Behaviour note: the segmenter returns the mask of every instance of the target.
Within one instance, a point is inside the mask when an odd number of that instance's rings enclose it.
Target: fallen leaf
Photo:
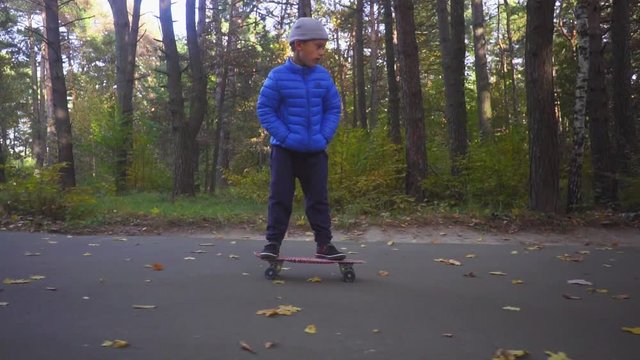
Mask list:
[[[614,295],[611,297],[617,300],[623,300],[630,299],[630,295],[626,294],[617,294],[619,295]]]
[[[272,283],[276,285],[281,285],[285,284],[285,281],[283,280],[273,280]]]
[[[583,251],[578,251],[579,254],[584,255],[589,255],[590,253],[590,251],[588,250],[581,250]]]
[[[586,286],[591,286],[594,284],[590,282],[582,279],[575,279],[573,280],[568,280],[567,282],[568,284],[572,284]]]
[[[512,279],[512,284],[515,285],[525,284],[524,283],[524,281],[519,279],[514,279],[513,281]]]
[[[154,271],[161,271],[165,268],[163,264],[159,263],[155,263],[151,265],[151,266]]]
[[[28,256],[40,256],[41,254],[37,252],[25,252],[25,254],[23,255]]]
[[[388,271],[381,270],[377,272],[380,277],[385,277],[389,276],[389,272]]]
[[[468,272],[470,273],[466,273],[462,276],[471,278],[475,278],[478,276],[473,272]]]
[[[309,325],[305,328],[304,332],[310,334],[316,334],[317,330],[315,325],[311,324],[312,325]]]
[[[235,260],[239,259],[239,256],[232,254],[228,256],[230,259],[234,259]]]
[[[84,256],[91,256],[93,255],[89,252],[87,252],[82,255]]]
[[[389,246],[393,246],[395,243],[395,241],[391,240],[392,241],[388,241],[387,244]]]
[[[185,257],[184,260],[196,260],[196,258],[194,257]]]
[[[245,276],[249,276],[250,274],[251,273],[243,272],[242,275]]]
[[[0,302],[0,307],[5,307],[9,305],[9,303],[7,302]]]
[[[587,292],[591,293],[591,294],[595,293],[600,294],[608,294],[609,290],[604,288],[587,288]]]
[[[242,349],[249,352],[253,354],[257,354],[256,353],[247,343],[243,341],[239,341],[239,343]]]
[[[511,255],[518,255],[518,251],[517,250],[513,250],[512,252],[511,250]]]
[[[622,329],[623,331],[631,333],[636,335],[640,335],[640,327],[622,327]]]
[[[57,291],[57,288],[53,287],[46,287],[45,289],[49,291]]]
[[[565,255],[561,255],[555,256],[559,259],[564,261],[575,262],[580,262],[584,261],[584,257],[579,255],[575,255],[563,254]]]
[[[507,274],[503,272],[499,271],[494,271],[490,272],[491,275],[502,276],[506,276]]]
[[[348,251],[348,254],[358,254],[358,252],[354,251]]]
[[[545,351],[545,353],[548,357],[548,359],[546,360],[572,360],[563,352],[554,353],[550,351]]]
[[[212,243],[202,243],[200,244],[198,245],[200,246],[216,246]]]
[[[474,258],[478,255],[474,254],[468,254],[464,256],[467,258]]]
[[[93,247],[99,247],[100,245],[101,244],[93,243],[89,243],[88,246]]]
[[[135,309],[155,309],[158,307],[155,305],[133,305],[131,306]]]
[[[308,277],[307,282],[316,283],[322,282],[322,279],[319,277],[311,277],[313,278],[309,278]]]
[[[28,284],[32,282],[32,280],[28,279],[12,279],[8,278],[3,280],[3,284],[8,285],[17,285]]]
[[[505,306],[501,309],[505,310],[514,311],[520,311],[521,309],[522,308],[511,306]]]
[[[372,332],[373,333],[377,334],[381,332],[379,329],[373,329]]]
[[[526,247],[526,250],[533,251],[537,251],[542,249],[543,247],[539,245],[534,245],[536,246],[532,246]]]
[[[129,344],[128,342],[124,340],[119,340],[117,339],[112,341],[110,340],[105,340],[102,344],[101,346],[103,347],[120,348],[124,348],[129,346]]]
[[[273,348],[278,344],[275,342],[268,341],[270,342],[265,342],[264,345],[265,349],[269,349]]]
[[[204,254],[208,252],[204,250],[194,250],[196,251],[192,251],[191,253],[198,254]]]
[[[582,298],[578,296],[574,296],[569,294],[562,294],[563,298],[570,300],[581,300]]]
[[[36,280],[41,280],[46,278],[45,276],[39,275],[34,275],[30,276],[30,279],[34,280],[38,281]]]
[[[444,333],[440,335],[444,336],[443,337],[451,338],[455,335],[451,333]]]
[[[528,355],[528,352],[523,350],[508,350],[498,349],[492,359],[493,360],[515,360],[515,359],[524,357]]]
[[[293,306],[294,305],[279,305],[278,308],[266,309],[260,310],[255,313],[258,315],[263,315],[267,317],[273,317],[278,315],[282,315],[289,316],[293,314],[302,310],[301,308]]]
[[[454,259],[450,259],[436,258],[438,259],[434,259],[434,261],[442,263],[449,265],[457,266],[461,266],[462,265],[461,262],[458,261]]]

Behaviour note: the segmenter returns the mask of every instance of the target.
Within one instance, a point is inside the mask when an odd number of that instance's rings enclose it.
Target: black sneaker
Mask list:
[[[332,243],[326,243],[328,244],[318,245],[317,247],[316,254],[316,258],[326,259],[331,260],[342,260],[346,258],[346,255],[338,250]]]
[[[275,242],[269,242],[263,249],[260,253],[260,258],[265,260],[276,259],[279,255],[280,244],[279,244]]]

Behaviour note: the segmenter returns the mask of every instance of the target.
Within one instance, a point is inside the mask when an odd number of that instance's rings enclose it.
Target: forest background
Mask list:
[[[188,0],[172,3],[167,0],[6,0],[0,3],[0,202],[4,223],[33,222],[47,226],[53,221],[84,227],[162,219],[175,223],[236,223],[263,224],[270,178],[268,137],[255,116],[256,97],[269,70],[291,55],[286,39],[290,26],[299,16],[313,16],[326,24],[330,40],[323,64],[333,75],[342,98],[343,118],[337,135],[330,146],[330,200],[336,224],[347,226],[359,222],[411,223],[446,218],[475,223],[524,219],[618,220],[638,222],[640,205],[640,146],[638,142],[640,78],[640,7],[637,0],[541,0],[448,0],[426,1],[396,0]],[[306,222],[300,205],[293,222]]]

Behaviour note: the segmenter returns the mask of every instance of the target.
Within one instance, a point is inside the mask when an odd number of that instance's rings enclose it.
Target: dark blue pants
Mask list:
[[[268,211],[268,221],[266,237],[268,241],[281,243],[287,231],[291,214],[295,187],[295,178],[299,179],[304,195],[306,216],[314,233],[316,243],[323,244],[330,242],[332,238],[331,231],[331,222],[329,206],[327,185],[328,177],[328,155],[325,151],[313,153],[302,153],[293,151],[274,145],[271,150],[271,178]]]

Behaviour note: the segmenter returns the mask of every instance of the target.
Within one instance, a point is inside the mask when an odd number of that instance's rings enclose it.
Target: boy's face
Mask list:
[[[320,61],[324,55],[325,50],[326,46],[327,40],[312,40],[304,41],[296,40],[294,44],[294,51],[295,49],[294,58],[295,62],[303,66],[311,67],[317,65]]]

